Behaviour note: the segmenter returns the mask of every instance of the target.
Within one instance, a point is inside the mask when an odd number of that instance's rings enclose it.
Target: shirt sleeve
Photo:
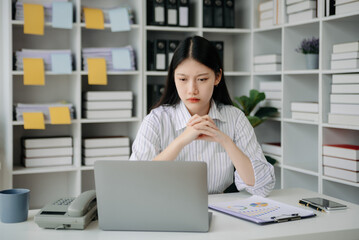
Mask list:
[[[275,181],[274,168],[265,158],[261,148],[256,138],[253,128],[248,120],[241,111],[235,126],[236,130],[234,142],[244,153],[251,161],[254,172],[255,178],[255,182],[254,186],[250,186],[244,183],[236,170],[235,175],[235,183],[238,190],[242,190],[244,189],[251,194],[265,197],[274,189]]]
[[[160,137],[159,132],[160,134],[159,128],[160,124],[159,123],[158,118],[155,114],[151,113],[146,116],[142,122],[137,134],[136,138],[132,145],[132,152],[130,160],[151,160],[155,158],[160,152]]]

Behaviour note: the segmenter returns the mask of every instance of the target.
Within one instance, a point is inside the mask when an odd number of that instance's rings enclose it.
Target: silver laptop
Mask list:
[[[174,231],[207,232],[209,229],[209,223],[207,183],[207,168],[206,163],[196,162],[190,162],[124,161],[97,161],[94,166],[96,193],[97,197],[99,226],[102,230],[157,231]]]

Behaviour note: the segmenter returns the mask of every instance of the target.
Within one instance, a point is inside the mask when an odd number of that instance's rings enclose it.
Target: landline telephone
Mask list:
[[[92,190],[81,193],[77,198],[63,198],[57,199],[43,207],[39,212],[35,215],[34,220],[38,225],[38,226],[43,228],[62,229],[85,229],[88,224],[95,218],[97,214],[96,195],[95,190]]]

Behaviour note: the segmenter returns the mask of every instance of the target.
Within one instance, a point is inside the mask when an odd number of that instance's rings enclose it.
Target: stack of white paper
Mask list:
[[[267,71],[280,71],[281,69],[281,55],[279,54],[268,54],[264,55],[258,55],[254,57],[254,71],[258,72]]]
[[[288,20],[289,23],[295,22],[304,21],[316,18],[317,16],[317,1],[315,0],[286,0]]]
[[[131,91],[90,91],[85,93],[84,94],[84,117],[88,119],[100,119],[119,118],[132,117],[132,110],[133,106],[132,103],[133,95]]]
[[[272,107],[276,107],[278,110],[278,114],[277,116],[279,117],[281,112],[282,98],[282,84],[280,80],[278,81],[263,81],[259,83],[259,89],[260,91],[265,93],[266,97],[262,106]]]
[[[87,58],[104,58],[106,61],[106,67],[107,71],[127,71],[136,69],[136,61],[134,49],[130,45],[125,47],[117,48],[86,48],[82,49],[84,70],[88,72]]]
[[[15,8],[16,6],[15,20],[24,20],[24,14],[23,7],[23,3],[35,4],[39,4],[44,6],[45,23],[46,22],[51,22],[52,20],[52,16],[53,12],[52,5],[53,2],[68,2],[68,0],[24,0],[18,0],[16,3]]]
[[[348,13],[359,11],[359,0],[336,0],[335,3],[335,13],[336,15]]]
[[[356,42],[350,42],[334,44],[333,47],[333,52],[331,56],[331,69],[354,69],[359,68],[359,41],[354,41]]]
[[[67,49],[59,50],[50,49],[52,50],[44,50],[23,49],[20,51],[16,51],[16,70],[23,70],[23,58],[42,58],[44,61],[44,65],[45,71],[53,71],[54,67],[55,68],[59,66],[54,66],[52,62],[55,59],[60,59],[55,57],[60,56],[61,56],[60,61],[55,63],[54,64],[65,65],[67,65],[65,69],[70,69],[70,73],[72,69],[72,63],[71,50]],[[65,56],[65,60],[61,57]]]
[[[328,115],[328,123],[334,124],[351,125],[359,125],[359,74],[332,74],[332,81],[330,99],[330,112]]]
[[[118,136],[119,137],[113,136],[115,137],[101,137],[87,138],[83,139],[83,165],[94,165],[95,161],[106,160],[128,160],[130,152],[130,142],[128,137]]]
[[[315,121],[315,122],[319,120],[319,106],[318,102],[291,102],[291,106],[292,116],[293,119],[303,120],[310,121]]]
[[[115,7],[111,8],[97,8],[95,9],[99,9],[103,12],[104,18],[104,22],[107,23],[111,23],[111,21],[110,12],[116,10],[120,8],[118,7]],[[130,24],[134,24],[134,16],[133,11],[130,7],[126,7],[123,9],[126,9],[128,13],[128,19]],[[84,14],[82,10],[81,21],[85,23]],[[83,11],[83,8],[86,8],[86,6],[83,6],[82,9]],[[93,7],[88,7],[91,8]],[[123,8],[122,6],[121,8]]]
[[[28,138],[22,139],[23,151],[23,155],[22,162],[25,167],[40,167],[49,166],[70,165],[72,164],[73,148],[73,144],[72,137],[48,137],[44,138]]]
[[[23,121],[23,113],[26,112],[42,112],[44,115],[44,119],[46,120],[50,120],[50,116],[49,107],[68,107],[69,109],[71,118],[74,119],[75,117],[75,109],[73,105],[74,104],[57,103],[37,104],[27,104],[19,103],[15,105],[15,119],[18,121]]]

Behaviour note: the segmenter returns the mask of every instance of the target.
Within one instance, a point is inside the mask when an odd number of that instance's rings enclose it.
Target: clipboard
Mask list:
[[[262,197],[258,196],[251,196],[251,197],[244,199],[237,200],[229,202],[222,202],[209,205],[209,208],[232,216],[259,224],[279,223],[282,222],[293,221],[316,216],[316,215],[313,211],[296,207]]]

